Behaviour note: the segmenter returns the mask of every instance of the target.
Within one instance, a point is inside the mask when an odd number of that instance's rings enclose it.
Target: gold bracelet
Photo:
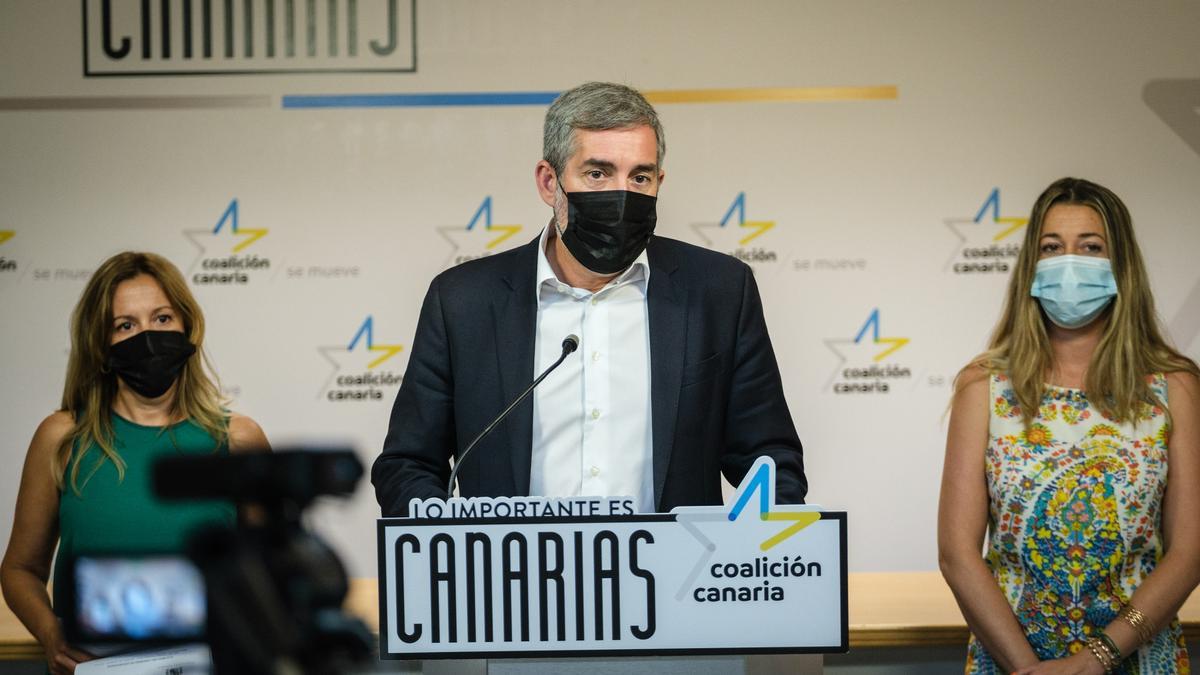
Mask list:
[[[1112,673],[1114,665],[1108,654],[1101,645],[1100,641],[1097,638],[1093,637],[1087,640],[1085,644],[1094,657],[1099,661],[1103,668],[1105,673]]]
[[[1101,644],[1111,657],[1114,664],[1119,664],[1124,658],[1120,650],[1108,635],[1102,629],[1097,636],[1101,642]]]
[[[1130,604],[1126,604],[1119,613],[1118,617],[1129,623],[1139,636],[1144,644],[1151,641],[1153,637],[1153,629],[1145,614]]]

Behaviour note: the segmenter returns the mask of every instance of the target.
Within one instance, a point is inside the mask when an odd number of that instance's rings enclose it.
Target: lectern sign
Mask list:
[[[566,655],[682,654],[777,652],[844,652],[849,648],[846,603],[846,513],[824,512],[812,507],[774,505],[774,465],[769,458],[759,458],[729,506],[677,508],[668,514],[636,515],[628,498],[488,498],[412,501],[412,518],[379,520],[380,652],[382,658],[467,658]]]

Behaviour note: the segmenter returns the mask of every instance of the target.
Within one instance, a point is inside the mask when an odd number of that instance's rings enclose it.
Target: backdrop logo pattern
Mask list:
[[[773,263],[778,261],[779,257],[776,251],[765,247],[762,237],[777,226],[775,221],[755,220],[746,220],[746,193],[742,190],[735,198],[718,222],[693,223],[692,228],[709,248],[726,252],[730,255],[747,263]]]
[[[40,267],[30,263],[24,255],[24,243],[18,243],[16,247],[19,252],[16,256],[9,250],[14,246],[10,243],[15,237],[17,242],[28,242],[17,236],[19,232],[15,230],[0,230],[0,279],[8,273],[13,273],[23,269],[17,282],[22,282],[26,277],[30,277],[34,283],[65,283],[84,284],[93,276],[94,268],[65,265],[49,267]]]
[[[0,249],[0,273],[15,273],[18,269],[18,264],[16,260],[4,255],[3,249]],[[15,236],[15,231],[11,230],[0,230],[0,246],[2,246]]]
[[[492,197],[486,195],[465,227],[461,225],[440,226],[437,231],[452,246],[452,251],[444,262],[442,267],[450,267],[471,260],[489,256],[507,249],[516,241],[511,238],[523,229],[520,224],[494,224],[492,216]]]
[[[957,274],[989,273],[1007,273],[1021,250],[1021,238],[1018,234],[1028,222],[1027,218],[1011,216],[1001,216],[1000,199],[1000,190],[997,186],[991,192],[973,218],[948,218],[943,221],[959,240],[953,253],[947,261],[945,268]]]
[[[189,268],[193,284],[201,285],[247,285],[253,277],[262,275],[272,267],[270,259],[259,255],[242,253],[268,234],[268,229],[242,227],[240,223],[238,198],[233,198],[220,217],[213,228],[185,230],[183,234],[197,249],[198,253]]]
[[[318,352],[332,366],[332,370],[317,396],[333,402],[367,401],[378,401],[384,399],[384,391],[397,388],[403,380],[403,372],[380,368],[403,350],[403,345],[377,343],[375,339],[373,317],[368,315],[352,336],[348,344],[318,347]]]
[[[114,76],[367,72],[416,72],[415,0],[324,0],[203,0],[199,2],[168,0],[152,3],[147,0],[85,0],[83,4],[84,41],[82,45],[85,77]]]
[[[827,338],[824,343],[838,357],[839,362],[828,380],[826,387],[836,394],[886,394],[891,391],[896,381],[912,379],[911,369],[894,361],[892,357],[911,341],[906,337],[886,337],[881,335],[880,309],[874,308],[853,338]]]

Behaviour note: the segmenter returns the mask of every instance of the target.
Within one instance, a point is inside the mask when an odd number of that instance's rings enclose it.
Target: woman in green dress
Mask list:
[[[104,261],[90,280],[72,314],[71,348],[61,409],[45,419],[34,433],[23,469],[10,541],[0,568],[0,581],[7,604],[43,647],[51,673],[69,673],[90,654],[66,642],[47,589],[56,546],[59,550],[54,572],[56,590],[64,587],[62,562],[83,551],[181,551],[190,532],[199,525],[235,524],[236,508],[229,502],[165,503],[155,499],[151,482],[153,464],[159,457],[269,450],[268,441],[255,421],[225,409],[202,349],[205,327],[202,312],[179,270],[166,259],[150,253],[125,252]]]

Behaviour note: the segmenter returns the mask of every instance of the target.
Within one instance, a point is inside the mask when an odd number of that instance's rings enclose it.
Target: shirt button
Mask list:
[[[600,474],[600,470],[597,466],[592,466],[590,470],[591,475],[594,477],[598,476]]]
[[[591,299],[591,304],[594,306],[598,304],[599,298],[594,296]]]
[[[601,357],[600,352],[596,351],[594,351],[592,355],[592,359],[594,362],[599,361]]]
[[[597,409],[593,409],[591,412],[591,417],[594,419],[598,419],[600,416],[600,411]]]

